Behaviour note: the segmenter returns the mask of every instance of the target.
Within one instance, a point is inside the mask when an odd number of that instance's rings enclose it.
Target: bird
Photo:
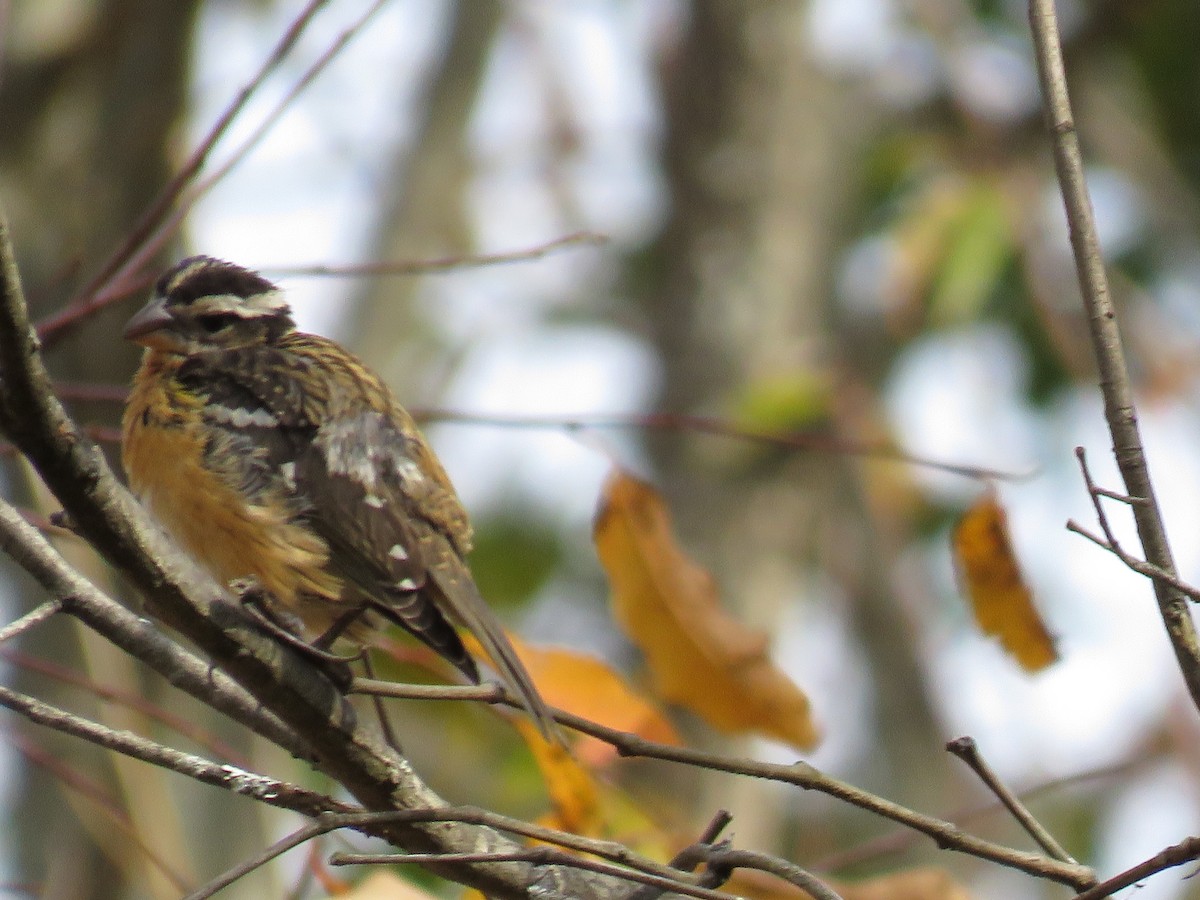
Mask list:
[[[476,585],[465,558],[471,547],[472,527],[446,472],[414,421],[378,375],[334,340],[298,330],[282,290],[258,272],[201,254],[183,259],[158,278],[150,300],[125,325],[124,337],[145,347],[122,420],[122,461],[131,490],[174,540],[223,583],[248,581],[260,588],[306,642],[318,641],[353,620],[349,633],[369,632],[381,618],[397,624],[445,658],[474,683],[480,683],[480,670],[454,625],[473,634],[503,682],[516,695],[544,735],[552,733],[552,717],[532,679]]]

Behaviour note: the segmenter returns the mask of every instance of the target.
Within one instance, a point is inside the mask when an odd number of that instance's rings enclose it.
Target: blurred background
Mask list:
[[[590,532],[601,484],[616,461],[664,491],[684,548],[716,577],[726,606],[743,622],[771,633],[773,658],[809,695],[825,737],[811,762],[866,789],[945,818],[976,810],[990,798],[943,744],[968,733],[1012,787],[1040,790],[1030,805],[1074,855],[1109,876],[1200,829],[1198,729],[1147,583],[1063,525],[1094,520],[1072,451],[1084,445],[1099,483],[1119,490],[1041,115],[1024,4],[1008,0],[389,0],[328,0],[211,155],[202,180],[254,138],[250,152],[202,194],[148,273],[192,251],[261,269],[288,289],[302,327],[343,339],[379,369],[406,403],[427,413],[431,435],[477,524],[474,568],[484,591],[526,639],[599,654],[639,683],[639,656],[613,623]],[[0,4],[0,186],[31,303],[40,317],[60,309],[88,280],[263,62],[302,9],[292,0],[18,0]],[[1200,6],[1189,0],[1063,2],[1058,6],[1089,179],[1136,385],[1148,455],[1183,578],[1200,583],[1200,204]],[[0,877],[17,897],[174,897],[297,826],[296,820],[4,717]],[[694,836],[718,807],[733,811],[736,842],[848,879],[927,865],[943,867],[976,898],[1060,897],[1064,890],[902,837],[895,826],[827,799],[768,784],[622,761],[605,773],[664,835]],[[975,628],[955,583],[948,533],[984,484],[927,468],[842,453],[792,451],[681,430],[553,428],[593,414],[653,412],[705,415],[747,430],[800,430],[1013,474],[997,483],[1027,581],[1058,642],[1061,662],[1029,676]],[[97,684],[180,710],[255,769],[323,787],[301,768],[215,720],[93,636],[56,620],[6,656],[3,679],[91,716],[193,749],[198,745],[99,695]],[[422,775],[448,799],[534,818],[547,799],[523,744],[485,712],[412,704],[398,710],[404,744]],[[145,298],[145,288],[54,341],[47,358],[77,416],[109,439],[138,351],[119,340],[120,325]],[[517,262],[380,278],[314,275],[304,267],[459,258],[540,248],[574,233],[596,235]],[[227,896],[318,896],[298,851]],[[691,743],[782,762],[796,751],[761,740],[722,738],[682,713],[676,721]],[[54,510],[22,466],[5,459],[4,490],[27,507]],[[1182,869],[1149,879],[1139,898],[1200,897]],[[2,585],[5,622],[41,600],[9,566]],[[982,836],[1026,847],[1012,819],[994,812],[968,820]],[[441,420],[450,412],[546,421],[542,428]],[[122,588],[77,544],[62,546],[107,591]],[[350,40],[302,93],[288,91],[346,33]],[[1137,549],[1128,514],[1113,504],[1116,534]]]

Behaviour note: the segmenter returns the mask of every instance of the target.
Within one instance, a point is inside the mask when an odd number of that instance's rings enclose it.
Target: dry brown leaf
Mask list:
[[[1053,640],[1034,605],[1032,595],[1024,580],[1009,536],[1005,512],[992,492],[987,492],[960,520],[953,533],[952,547],[960,579],[972,605],[977,624],[984,633],[996,636],[1006,651],[1028,671],[1038,671],[1056,661],[1058,657]]]
[[[667,505],[652,487],[620,471],[608,481],[594,528],[594,541],[611,583],[615,618],[628,636],[644,652],[658,696],[689,709],[723,732],[758,732],[801,749],[811,749],[819,740],[806,695],[768,659],[766,636],[737,622],[722,609],[712,576],[689,559],[676,543]]]

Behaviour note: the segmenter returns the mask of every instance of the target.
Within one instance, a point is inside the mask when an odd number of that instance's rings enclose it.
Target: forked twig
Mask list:
[[[982,756],[974,739],[970,737],[961,737],[947,743],[946,749],[969,766],[1026,831],[1051,857],[1067,863],[1077,863],[1048,831],[1032,814],[1016,794],[1006,786]]]
[[[1071,518],[1066,524],[1067,529],[1091,541],[1114,555],[1129,569],[1153,580],[1165,584],[1196,602],[1200,602],[1200,589],[1189,584],[1172,573],[1130,554],[1121,546],[1112,529],[1100,498],[1106,497],[1131,505],[1145,502],[1143,498],[1128,496],[1100,488],[1095,484],[1088,465],[1084,448],[1076,447],[1075,452],[1103,537],[1094,534]]]

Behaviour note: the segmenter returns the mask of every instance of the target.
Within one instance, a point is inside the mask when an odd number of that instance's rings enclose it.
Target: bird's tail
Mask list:
[[[432,565],[427,562],[430,581],[442,595],[448,612],[479,641],[505,685],[517,695],[544,737],[555,740],[562,740],[552,715],[494,613],[481,595],[468,568],[452,547],[446,544]]]

